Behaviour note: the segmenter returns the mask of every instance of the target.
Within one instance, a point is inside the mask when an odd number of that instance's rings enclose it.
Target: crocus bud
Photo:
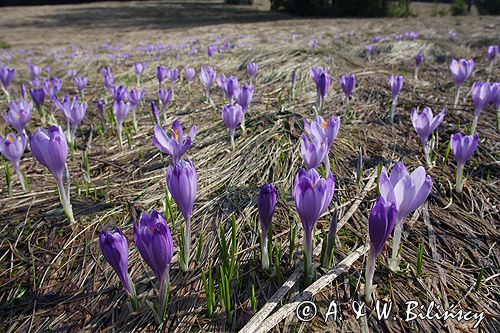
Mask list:
[[[125,103],[122,99],[120,102],[114,102],[113,107],[113,112],[117,122],[120,126],[122,125],[126,117],[127,117],[131,110],[131,106],[130,102]]]
[[[153,115],[154,120],[157,125],[160,125],[160,117],[159,112],[154,102],[155,101],[151,101],[151,108]]]
[[[246,66],[247,73],[251,80],[254,78],[259,68],[259,65],[256,63],[248,63]]]
[[[400,260],[398,256],[400,242],[403,228],[403,224],[407,216],[421,206],[425,201],[430,193],[432,186],[432,180],[423,167],[419,167],[413,171],[410,175],[403,163],[399,162],[393,168],[389,177],[384,166],[379,177],[379,192],[386,202],[394,202],[398,211],[398,221],[395,229],[392,252],[392,257],[389,262],[389,266],[391,270],[396,271],[399,269],[399,264]]]
[[[26,87],[24,83],[21,83],[20,86],[20,92],[22,99],[26,99],[27,97],[27,91]]]
[[[40,67],[33,64],[29,64],[28,68],[31,80],[38,78],[41,74],[42,70]]]
[[[157,78],[159,85],[160,89],[162,83],[166,78],[168,74],[168,68],[167,68],[163,66],[158,66],[157,69]]]
[[[217,49],[215,45],[212,44],[207,47],[207,56],[208,54],[209,58],[212,58],[215,53],[216,53]]]
[[[222,107],[222,120],[226,125],[229,131],[231,139],[231,143],[234,150],[234,136],[236,128],[240,123],[242,119],[243,115],[243,111],[240,105],[237,104],[233,105],[229,104]]]
[[[179,72],[177,69],[168,69],[167,72],[167,77],[172,84],[177,80]]]
[[[136,76],[141,77],[146,67],[146,65],[142,62],[140,62],[133,65],[133,70]]]
[[[115,86],[111,87],[111,94],[115,102],[119,103],[123,101],[128,96],[127,87],[121,85],[117,87]]]
[[[78,91],[81,92],[86,88],[88,83],[88,79],[85,77],[75,77],[74,79],[74,83]]]
[[[495,99],[496,95],[496,91],[494,87],[488,82],[483,82],[475,81],[472,87],[472,94],[471,92],[473,102],[475,107],[474,116],[473,122],[471,126],[470,133],[474,134],[476,130],[479,115],[482,110],[491,102]]]
[[[492,63],[494,60],[496,56],[499,52],[499,46],[497,45],[492,45],[488,47],[487,52],[487,58],[490,63]]]
[[[263,269],[269,269],[269,256],[267,242],[268,244],[268,233],[270,229],[272,217],[273,215],[276,203],[276,190],[273,184],[265,183],[262,187],[259,193],[258,200],[258,210],[260,218],[261,230],[261,247],[262,263]]]
[[[243,112],[247,112],[248,109],[253,97],[254,89],[252,85],[245,85],[247,84],[243,85],[241,89],[238,90],[236,97],[236,101],[242,108]]]
[[[456,185],[456,189],[457,193],[461,193],[463,186],[463,173],[464,167],[468,159],[470,158],[477,148],[478,144],[478,136],[476,133],[473,137],[472,135],[464,136],[460,133],[455,133],[457,134],[452,134],[450,140],[451,150],[456,159],[457,163]]]
[[[138,107],[145,95],[145,91],[143,88],[142,90],[138,88],[132,88],[129,93],[128,95],[128,99],[132,107],[136,108],[137,107]]]
[[[24,99],[20,99],[17,101],[11,101],[10,104],[9,112],[4,113],[3,117],[8,124],[14,128],[20,133],[24,133],[24,129],[31,116],[33,107],[33,103],[28,101]]]
[[[389,86],[391,90],[393,100],[397,96],[402,88],[404,79],[403,78],[402,76],[397,76],[391,75],[388,80]]]
[[[350,97],[355,86],[355,75],[343,74],[339,80],[341,87],[347,98],[351,98]]]
[[[163,89],[159,89],[158,94],[159,98],[161,102],[163,111],[165,112],[168,104],[171,99],[172,95],[172,91],[171,89],[167,90]]]
[[[9,69],[5,66],[0,66],[0,82],[1,82],[4,89],[7,90],[8,90],[9,87],[15,76],[16,72],[16,70],[14,69]]]
[[[202,66],[200,71],[199,78],[202,83],[203,84],[206,91],[207,97],[208,99],[210,96],[210,89],[216,79],[216,73],[211,67],[207,66]]]
[[[335,188],[334,178],[330,171],[326,180],[321,177],[315,169],[307,171],[301,169],[296,176],[294,183],[293,194],[296,208],[301,221],[304,232],[305,275],[307,282],[311,280],[313,276],[312,266],[313,230],[316,223],[321,215],[326,211],[332,200]]]
[[[470,60],[461,59],[458,61],[453,58],[449,66],[450,71],[452,76],[455,81],[456,85],[459,87],[471,76],[474,69],[474,62],[471,58]]]
[[[424,58],[424,57],[420,52],[416,55],[415,60],[416,66],[419,67]]]
[[[155,125],[154,130],[153,142],[156,147],[163,152],[171,156],[174,165],[178,163],[183,154],[190,148],[193,141],[195,137],[197,128],[196,126],[192,126],[187,136],[185,138],[183,135],[183,130],[179,120],[176,119],[172,124],[171,137],[169,137],[165,131],[159,125]]]
[[[420,114],[417,109],[413,108],[411,112],[411,120],[414,127],[419,137],[422,144],[427,164],[430,166],[431,163],[429,155],[429,149],[427,146],[427,142],[429,137],[436,129],[440,125],[443,120],[445,114],[444,109],[434,118],[432,111],[429,107],[425,107]]]
[[[376,263],[376,259],[380,254],[384,246],[391,234],[397,222],[397,210],[396,205],[392,202],[386,202],[381,195],[373,205],[370,214],[369,221],[370,251],[366,266],[365,277],[365,300],[368,304],[372,302],[373,282],[373,277]]]
[[[193,164],[190,160],[186,161],[182,160],[174,166],[169,166],[166,175],[166,181],[169,192],[176,203],[179,209],[182,213],[185,221],[185,230],[184,230],[180,264],[182,270],[187,272],[189,265],[189,254],[191,245],[190,220],[197,192],[197,174]]]
[[[44,99],[45,95],[43,89],[39,88],[37,89],[30,89],[30,94],[32,98],[33,101],[38,109],[42,107],[44,102]]]
[[[110,231],[102,230],[99,239],[99,243],[102,253],[106,260],[112,267],[118,276],[122,283],[124,288],[129,295],[133,294],[133,287],[128,274],[128,243],[126,238],[119,227],[115,226],[114,231]]]
[[[194,68],[186,67],[184,69],[184,76],[186,80],[186,81],[191,82],[193,79],[195,75],[195,70]]]

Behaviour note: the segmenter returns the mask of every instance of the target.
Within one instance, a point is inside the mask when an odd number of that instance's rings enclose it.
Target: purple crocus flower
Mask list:
[[[420,139],[423,148],[426,161],[429,168],[432,164],[429,155],[429,148],[427,144],[429,136],[431,135],[442,122],[445,115],[444,109],[434,118],[432,111],[429,107],[425,107],[420,114],[417,109],[413,108],[410,115],[412,123]]]
[[[379,35],[377,35],[372,38],[372,43],[377,43],[381,41],[381,36]]]
[[[184,235],[183,233],[184,240],[180,257],[180,266],[183,271],[187,271],[189,266],[189,255],[191,244],[190,222],[195,199],[197,192],[197,174],[194,166],[191,160],[182,160],[173,166],[169,166],[166,175],[166,181],[169,192],[176,203],[184,218],[185,224]]]
[[[326,158],[328,150],[328,145],[326,137],[323,140],[317,137],[311,137],[310,141],[304,133],[301,137],[300,147],[301,145],[301,154],[305,165],[308,170],[318,167],[325,158]]]
[[[16,101],[11,101],[10,104],[9,112],[4,113],[3,117],[8,124],[17,130],[19,134],[24,133],[24,129],[26,124],[31,117],[33,106],[33,101],[28,102],[28,101],[24,99],[20,99]]]
[[[403,85],[404,80],[402,76],[397,76],[391,75],[390,77],[389,75],[388,83],[391,90],[392,98],[392,100],[390,118],[391,123],[393,122],[395,114],[397,103],[398,96]]]
[[[252,83],[252,81],[256,74],[259,68],[259,65],[256,63],[248,63],[246,66],[247,73],[250,79],[250,83]]]
[[[470,133],[474,134],[476,130],[478,119],[480,113],[488,104],[496,99],[496,94],[497,94],[496,90],[493,85],[488,82],[483,82],[475,81],[472,87],[472,98],[475,108],[474,117],[473,122],[471,126]]]
[[[86,88],[88,83],[88,79],[85,77],[75,77],[74,79],[74,83],[77,89],[81,94],[85,88]]]
[[[190,130],[188,135],[184,138],[183,130],[179,120],[176,119],[172,125],[171,136],[169,137],[166,132],[162,129],[160,125],[155,125],[154,130],[153,142],[156,147],[163,152],[171,156],[174,165],[176,165],[180,160],[182,156],[191,146],[196,134],[197,128],[196,126],[192,126]]]
[[[375,45],[371,44],[370,43],[367,47],[367,51],[368,59],[369,63],[371,60],[371,55],[374,53],[375,49]]]
[[[9,69],[5,66],[0,66],[0,81],[5,92],[7,91],[14,77],[15,77],[16,71],[15,69]]]
[[[500,82],[494,82],[496,83],[492,83],[492,102],[494,106],[494,107],[497,111],[497,131],[500,131]]]
[[[144,212],[141,213],[140,218],[133,226],[134,236],[134,241],[140,254],[144,260],[153,271],[156,277],[161,283],[168,282],[169,278],[169,267],[174,253],[173,240],[167,223],[163,215],[155,209],[151,214]]]
[[[162,82],[167,78],[168,73],[169,69],[166,67],[162,66],[158,66],[157,69],[157,78],[159,86],[159,89],[161,89]]]
[[[106,260],[112,267],[118,276],[122,283],[124,288],[129,295],[134,295],[133,285],[128,273],[128,243],[126,238],[119,227],[115,226],[113,231],[102,230],[100,234],[99,241],[100,248],[103,255]]]
[[[315,49],[318,43],[317,39],[312,39],[309,44],[309,45],[311,49]]]
[[[222,107],[222,120],[226,125],[228,129],[230,134],[231,146],[234,151],[235,146],[234,141],[234,136],[236,128],[240,123],[244,114],[242,109],[240,105],[237,104],[233,105],[229,104]]]
[[[119,103],[123,101],[128,95],[127,87],[121,85],[119,86],[112,86],[111,89],[111,94],[114,100]]]
[[[48,80],[43,80],[42,83],[42,88],[46,97],[50,100],[52,100],[56,97],[62,86],[62,81],[55,77],[52,77]]]
[[[29,72],[30,76],[30,79],[33,80],[37,78],[41,75],[42,70],[40,67],[33,64],[29,64],[28,67]]]
[[[43,105],[44,101],[44,97],[45,95],[43,89],[39,88],[38,89],[34,88],[36,89],[30,89],[30,94],[32,98],[33,101],[38,109],[40,109]]]
[[[207,47],[207,54],[209,58],[212,58],[215,53],[216,53],[217,49],[215,45],[212,44]]]
[[[377,258],[380,254],[384,246],[391,234],[397,222],[397,209],[395,203],[391,202],[386,202],[382,196],[380,196],[373,205],[370,212],[369,223],[370,250],[366,266],[365,277],[365,300],[368,304],[372,303],[372,294],[375,288],[373,286],[373,277]]]
[[[247,112],[253,96],[254,90],[253,86],[250,84],[246,85],[246,84],[239,89],[238,90],[236,94],[236,103],[240,105],[242,108],[243,112]]]
[[[355,86],[356,78],[355,80],[355,75],[345,74],[344,73],[339,80],[340,85],[342,89],[346,96],[347,100],[349,99]]]
[[[309,169],[318,166],[322,162],[316,160],[322,155],[322,143],[326,140],[326,150],[323,156],[323,161],[325,165],[325,168],[327,175],[330,170],[330,163],[328,155],[328,151],[336,138],[340,127],[340,118],[333,116],[327,121],[320,116],[316,116],[312,123],[310,123],[304,118],[304,128],[309,137],[313,138],[312,143],[310,143],[303,138],[301,142],[301,150],[304,161],[308,160],[310,162],[305,162]]]
[[[104,67],[102,68],[101,69],[101,74],[103,78],[103,83],[104,87],[108,90],[111,90],[114,86],[114,77],[111,72],[111,69],[108,67]]]
[[[104,101],[100,98],[96,100],[97,105],[100,118],[101,122],[102,128],[104,131],[105,123],[104,106]]]
[[[210,99],[210,91],[211,87],[215,81],[216,79],[216,73],[211,67],[207,66],[202,66],[200,70],[199,78],[202,83],[204,86],[206,93],[207,99],[211,100]]]
[[[72,78],[76,77],[77,73],[78,72],[74,69],[71,69],[67,71],[67,75]]]
[[[30,133],[30,145],[33,156],[52,173],[57,183],[58,188],[62,205],[71,223],[75,222],[70,202],[69,191],[66,190],[63,183],[63,175],[66,168],[66,163],[68,152],[67,142],[61,128],[57,126],[52,126],[47,130],[39,127],[35,134]]]
[[[69,143],[73,144],[75,139],[76,131],[80,123],[83,119],[86,113],[87,105],[86,103],[79,103],[77,95],[71,100],[69,96],[65,95],[62,102],[57,99],[54,100],[56,106],[65,117],[67,122],[67,138]]]
[[[195,75],[195,69],[186,66],[184,69],[184,76],[186,80],[189,84],[192,81]]]
[[[274,185],[266,182],[262,187],[259,193],[258,198],[258,210],[260,219],[261,231],[261,245],[262,263],[263,269],[268,269],[269,267],[268,240],[268,236],[274,211],[276,205],[277,195]]]
[[[472,75],[474,68],[474,62],[471,58],[470,60],[461,59],[458,61],[453,58],[449,66],[450,71],[452,76],[458,88],[464,83],[465,79],[466,80]]]
[[[468,159],[470,158],[477,148],[478,144],[478,134],[472,135],[464,136],[460,133],[456,133],[451,135],[450,142],[451,150],[456,159],[457,163],[456,185],[456,189],[457,193],[461,193],[463,186],[463,173],[464,167]]]
[[[424,58],[424,56],[420,52],[416,55],[415,59],[416,67],[419,67],[422,62]]]
[[[151,101],[151,108],[154,120],[154,121],[157,125],[161,125],[160,120],[160,118],[158,110],[154,102],[155,101]]]
[[[492,45],[488,47],[487,52],[487,58],[490,63],[494,63],[493,62],[496,56],[499,52],[499,46],[497,45]]]
[[[158,95],[162,105],[163,112],[165,113],[168,104],[171,99],[172,95],[172,90],[167,90],[161,89],[158,91]]]
[[[335,187],[335,182],[331,171],[325,181],[314,168],[308,171],[301,169],[295,177],[293,192],[294,199],[296,208],[301,221],[304,233],[305,276],[307,281],[311,280],[313,276],[312,264],[313,234],[313,229],[319,218],[328,208],[333,198]]]
[[[176,69],[168,69],[167,72],[167,77],[169,81],[171,81],[172,86],[177,79],[179,74],[179,71]]]
[[[239,85],[238,80],[237,78],[232,76],[226,78],[224,74],[220,74],[222,75],[217,78],[217,82],[219,86],[222,90],[224,94],[224,95],[231,103],[233,98],[239,89]]]
[[[317,111],[322,109],[323,101],[331,82],[331,77],[327,70],[320,67],[315,67],[310,70],[311,79],[312,78],[316,85],[317,93],[317,102],[316,107]]]
[[[139,62],[133,65],[133,70],[136,76],[139,78],[141,77],[146,67],[145,63],[141,62]]]
[[[128,99],[131,104],[132,107],[136,108],[141,102],[145,95],[145,91],[143,88],[142,90],[138,88],[131,88],[128,94]]]
[[[120,148],[122,149],[122,127],[123,123],[130,112],[131,110],[131,106],[130,102],[125,103],[122,99],[120,102],[115,101],[113,105],[113,113],[117,122],[119,141]]]
[[[20,86],[20,93],[22,98],[25,99],[27,98],[27,91],[26,87],[24,83],[21,83]]]
[[[382,169],[379,180],[379,192],[386,202],[394,202],[398,211],[398,221],[395,229],[392,252],[392,257],[389,262],[389,267],[394,271],[398,270],[400,260],[398,256],[399,247],[401,240],[401,236],[403,228],[403,224],[407,216],[421,206],[425,201],[430,193],[432,186],[432,179],[426,173],[425,169],[421,166],[414,170],[410,176],[403,163],[399,162],[393,167],[390,178],[384,166]]]
[[[26,147],[26,138],[24,134],[20,134],[20,136],[17,136],[12,133],[8,133],[5,139],[0,135],[0,154],[4,156],[4,158],[10,161],[14,166],[16,173],[21,184],[23,190],[26,190],[24,179],[20,170],[20,161]]]

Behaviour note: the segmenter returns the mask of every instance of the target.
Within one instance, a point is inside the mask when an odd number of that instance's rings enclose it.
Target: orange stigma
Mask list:
[[[175,140],[179,141],[177,140],[179,140],[179,135],[178,134],[179,130],[177,129],[175,130],[174,131],[174,136]]]
[[[326,130],[327,124],[328,124],[325,120],[322,124],[323,129]]]
[[[14,138],[11,134],[10,136],[9,134],[8,139],[11,143],[14,142]]]
[[[153,232],[155,231],[155,228],[151,227],[150,226],[150,231]]]

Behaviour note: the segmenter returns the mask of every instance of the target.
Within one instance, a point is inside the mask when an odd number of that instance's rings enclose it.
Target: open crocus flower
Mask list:
[[[210,91],[211,87],[215,81],[216,79],[216,73],[211,67],[207,66],[202,66],[200,70],[199,78],[205,88],[207,99],[210,100]]]
[[[27,123],[31,117],[33,106],[33,101],[28,101],[24,99],[20,99],[17,101],[11,101],[10,104],[9,112],[4,113],[3,117],[8,124],[17,130],[20,134],[24,133],[24,129]]]
[[[461,193],[463,186],[463,173],[464,167],[468,159],[470,158],[477,148],[478,144],[478,134],[473,135],[463,136],[461,133],[451,134],[450,144],[451,146],[451,150],[455,157],[457,162],[456,185],[456,189],[457,193]]]
[[[169,166],[166,175],[166,181],[169,192],[176,203],[184,218],[185,226],[182,236],[182,249],[180,257],[180,266],[183,271],[188,271],[191,243],[190,221],[197,192],[197,174],[193,163],[189,160],[182,160],[174,166]]]
[[[113,113],[115,117],[117,124],[118,133],[119,139],[119,144],[121,150],[122,148],[122,133],[123,123],[130,112],[131,110],[131,106],[130,102],[125,103],[122,99],[122,101],[118,102],[115,101],[113,105]]]
[[[492,85],[488,82],[483,82],[475,81],[472,87],[472,99],[475,107],[473,123],[470,129],[470,134],[475,134],[479,115],[482,110],[495,98],[496,91]]]
[[[50,79],[46,80],[44,79],[42,82],[42,88],[46,97],[50,100],[53,100],[58,94],[62,86],[62,81],[55,77],[51,77]]]
[[[250,79],[250,84],[252,84],[253,79],[255,76],[259,68],[259,65],[256,63],[248,63],[246,66],[247,73]]]
[[[397,105],[397,102],[398,96],[402,88],[404,80],[402,76],[397,76],[391,75],[388,80],[389,86],[391,90],[392,97],[392,101],[390,117],[390,121],[393,122]]]
[[[217,82],[219,86],[222,90],[224,94],[225,97],[232,103],[233,98],[238,91],[239,89],[239,85],[238,80],[236,77],[232,76],[226,78],[223,73],[222,75],[217,78]]]
[[[258,198],[258,210],[260,219],[261,231],[261,245],[262,265],[263,269],[268,269],[269,267],[268,239],[268,234],[270,230],[273,215],[276,204],[277,196],[276,190],[273,184],[266,183],[262,187],[259,193]]]
[[[310,70],[310,75],[316,85],[317,92],[317,96],[316,111],[317,113],[322,109],[325,95],[331,83],[331,77],[327,70],[320,67],[315,67]]]
[[[403,163],[398,162],[393,168],[389,177],[384,166],[379,177],[379,188],[380,194],[386,202],[394,202],[398,211],[398,221],[395,228],[393,241],[392,256],[389,262],[390,269],[394,271],[398,271],[400,261],[398,253],[400,245],[403,228],[403,224],[409,214],[421,206],[425,201],[430,193],[432,186],[432,180],[423,167],[419,167],[409,174]]]
[[[103,255],[106,260],[112,267],[121,281],[125,290],[129,297],[134,310],[138,309],[138,303],[134,285],[128,273],[128,243],[122,231],[119,227],[115,226],[114,231],[101,230],[99,241],[100,248]]]
[[[61,202],[65,212],[71,223],[75,222],[70,201],[69,190],[69,180],[68,183],[68,187],[66,190],[63,183],[63,176],[66,170],[66,177],[69,177],[69,173],[66,166],[66,162],[68,153],[68,148],[67,143],[61,128],[57,126],[52,126],[47,130],[39,127],[35,134],[30,133],[30,145],[33,156],[43,165],[45,166],[54,177],[57,183]]]
[[[240,105],[237,104],[233,105],[229,104],[222,107],[222,120],[226,125],[229,131],[231,143],[231,146],[234,151],[235,148],[234,137],[236,128],[241,121],[243,117],[243,111]]]
[[[254,89],[252,85],[251,84],[247,85],[245,83],[236,93],[236,103],[242,107],[243,113],[241,124],[242,129],[245,131],[245,113],[247,112],[253,97]]]
[[[433,133],[443,120],[445,114],[444,109],[434,118],[432,111],[429,107],[425,107],[420,114],[417,109],[413,108],[411,112],[411,120],[414,127],[419,137],[422,144],[423,149],[426,162],[429,167],[432,165],[429,154],[430,147],[427,145],[429,136]]]
[[[322,178],[315,169],[307,171],[301,168],[295,178],[293,192],[294,199],[296,208],[301,221],[304,232],[304,239],[305,273],[306,281],[309,282],[312,280],[314,273],[312,267],[313,231],[315,225],[320,217],[328,208],[332,200],[334,194],[335,186],[334,178],[331,172],[328,175],[327,179]]]
[[[342,89],[346,96],[345,105],[345,112],[349,111],[348,110],[349,102],[350,97],[355,86],[355,75],[345,74],[340,77],[339,82]]]
[[[65,94],[61,103],[57,98],[53,100],[60,112],[65,116],[67,124],[67,137],[68,143],[73,144],[75,139],[76,131],[80,123],[83,119],[86,113],[87,105],[86,103],[79,103],[78,96],[76,96],[71,100],[69,96]]]
[[[458,61],[453,58],[449,66],[450,71],[453,78],[456,84],[457,90],[456,88],[456,93],[453,106],[455,108],[459,100],[460,88],[464,82],[466,80],[472,75],[474,68],[474,62],[471,58],[470,60],[461,59]]]
[[[397,209],[395,203],[391,202],[386,202],[381,195],[373,205],[370,213],[369,222],[370,250],[366,265],[365,276],[365,300],[368,304],[372,303],[372,294],[375,288],[373,286],[373,279],[377,257],[380,255],[384,246],[391,234],[397,222]]]
[[[86,88],[88,83],[88,79],[85,77],[75,77],[74,79],[74,83],[77,89],[80,93],[83,93],[84,89]]]
[[[161,322],[165,321],[170,280],[169,277],[169,267],[174,253],[173,240],[167,223],[164,217],[160,212],[153,210],[151,214],[142,211],[139,221],[134,224],[134,241],[140,254],[144,260],[153,271],[159,282],[158,308],[155,314],[157,321]]]
[[[112,86],[111,89],[111,94],[114,100],[119,103],[125,100],[128,96],[128,94],[127,87],[126,87],[122,85],[118,86]]]
[[[174,165],[179,162],[183,154],[190,148],[193,141],[195,137],[197,128],[196,126],[192,126],[187,136],[184,138],[182,126],[177,118],[172,124],[171,137],[169,137],[165,131],[159,125],[155,125],[154,130],[153,142],[156,147],[161,151],[171,156]]]
[[[304,163],[306,166],[307,170],[313,169],[319,166],[324,159],[326,158],[328,150],[328,144],[326,138],[311,137],[310,141],[304,133],[301,137],[300,147],[301,145],[301,153]]]
[[[336,137],[340,127],[340,118],[333,116],[327,121],[320,116],[316,116],[313,122],[309,123],[306,118],[304,121],[304,128],[307,134],[312,138],[317,138],[319,142],[323,142],[326,138],[327,144],[327,150],[323,161],[324,161],[327,174],[330,170],[330,164],[328,156],[328,152]]]
[[[0,81],[2,85],[2,89],[6,96],[8,101],[10,101],[10,96],[8,92],[8,90],[14,78],[16,73],[16,69],[9,69],[5,66],[0,66]]]
[[[20,170],[20,161],[26,147],[26,138],[24,134],[20,134],[20,137],[16,136],[12,133],[10,133],[4,138],[0,135],[0,154],[2,155],[13,164],[17,175],[23,189],[26,190],[24,179]]]

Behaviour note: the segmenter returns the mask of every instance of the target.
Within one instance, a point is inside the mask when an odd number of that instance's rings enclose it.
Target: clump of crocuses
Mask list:
[[[24,134],[17,136],[10,132],[4,139],[1,135],[0,138],[0,154],[2,155],[13,164],[17,175],[20,182],[23,190],[26,190],[26,187],[23,176],[20,169],[20,161],[26,147],[26,138]],[[9,192],[10,190],[10,182],[9,184]]]
[[[326,179],[322,178],[314,168],[308,171],[301,169],[295,177],[293,192],[294,199],[296,208],[301,221],[304,232],[304,257],[305,261],[304,266],[305,277],[306,283],[310,283],[314,276],[314,271],[312,266],[313,244],[313,233],[314,227],[320,217],[328,208],[333,198],[335,187],[335,183],[334,178],[331,172],[328,174]]]
[[[397,223],[394,231],[392,253],[391,259],[389,261],[389,268],[393,271],[399,270],[400,257],[399,255],[400,245],[404,222],[409,214],[421,206],[427,198],[432,188],[432,180],[423,167],[419,167],[410,174],[402,162],[398,162],[393,168],[389,177],[384,166],[379,177],[379,192],[386,202],[391,202],[395,203],[398,213]]]
[[[75,223],[70,198],[69,173],[66,164],[68,149],[67,143],[61,128],[57,126],[52,126],[47,130],[39,128],[35,134],[30,133],[30,145],[32,153],[37,160],[48,169],[55,178],[59,192],[61,203],[66,214],[71,223]],[[63,179],[64,173],[68,179],[68,184],[66,189],[63,182]]]
[[[240,123],[243,117],[243,111],[242,107],[238,104],[233,105],[229,104],[222,107],[222,120],[226,125],[229,131],[232,151],[235,149],[235,144],[234,139],[235,131],[237,127]]]
[[[477,148],[478,144],[478,134],[472,135],[464,136],[460,133],[455,133],[457,134],[452,134],[450,140],[451,150],[454,155],[456,159],[457,164],[456,181],[455,189],[457,193],[461,193],[463,188],[463,175],[464,167],[468,159],[470,158]]]
[[[158,281],[158,305],[153,310],[157,322],[163,322],[166,318],[166,314],[170,287],[169,268],[173,255],[173,240],[167,223],[164,217],[160,212],[153,210],[151,215],[143,211],[138,222],[134,223],[134,241],[138,249],[141,256],[153,271]]]
[[[392,98],[391,110],[390,115],[390,121],[393,122],[394,120],[395,112],[396,110],[398,97],[403,85],[404,80],[402,76],[397,76],[391,75],[388,80],[389,86],[391,90]]]
[[[102,230],[100,234],[99,241],[100,248],[106,261],[110,264],[120,279],[127,294],[134,310],[139,309],[135,287],[128,273],[128,257],[129,253],[128,248],[128,243],[126,238],[119,227],[115,225],[114,231]]]
[[[429,136],[436,130],[443,120],[445,113],[443,109],[438,115],[434,117],[432,111],[429,107],[425,107],[420,114],[417,109],[413,108],[410,115],[413,126],[417,133],[422,144],[425,159],[428,167],[432,167],[432,162],[429,154],[431,147],[428,143]]]
[[[369,226],[370,248],[368,258],[366,262],[365,279],[365,285],[364,290],[365,300],[368,304],[372,303],[372,294],[374,290],[373,282],[373,278],[376,264],[376,260],[382,251],[384,246],[391,234],[397,222],[398,211],[394,202],[386,202],[382,196],[380,196],[373,205],[369,217]]]
[[[197,173],[191,160],[182,160],[173,166],[169,166],[166,175],[166,181],[169,192],[176,203],[184,218],[184,229],[181,235],[181,239],[180,266],[183,271],[188,271],[189,267],[189,263],[191,243],[191,237],[190,222],[197,191]]]
[[[156,147],[163,152],[171,156],[173,164],[176,165],[180,160],[183,154],[190,148],[193,141],[195,137],[197,128],[196,126],[192,126],[187,136],[184,138],[184,133],[180,122],[176,119],[172,125],[171,134],[170,138],[168,135],[161,127],[159,124],[155,125],[154,130],[153,142]]]
[[[454,101],[453,106],[455,108],[457,104],[459,99],[460,89],[463,83],[472,75],[474,68],[474,62],[471,58],[470,60],[461,59],[457,61],[457,60],[453,58],[449,66],[450,71],[453,78],[456,84],[456,92]]]
[[[272,235],[271,229],[272,231],[271,223],[274,211],[276,205],[277,195],[274,185],[266,182],[262,187],[259,193],[258,198],[258,210],[260,219],[261,231],[261,256],[262,266],[264,270],[269,269],[270,264],[268,248],[268,235]]]

